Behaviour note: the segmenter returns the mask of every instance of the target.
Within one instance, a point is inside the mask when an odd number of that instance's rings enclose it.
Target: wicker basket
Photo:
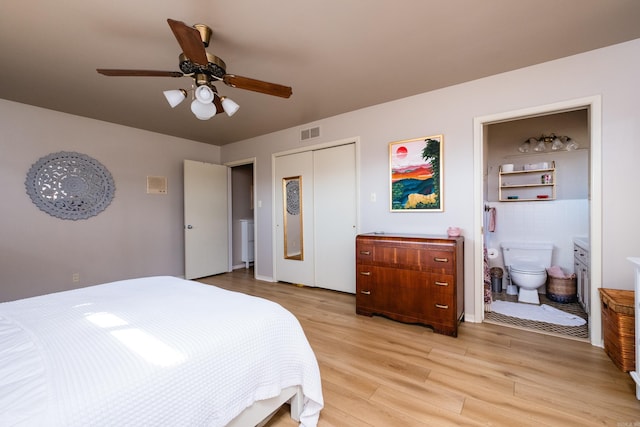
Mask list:
[[[574,273],[570,278],[558,278],[549,276],[546,288],[546,296],[552,301],[563,303],[572,303],[577,301],[577,292],[576,277]]]
[[[634,300],[635,296],[634,291],[607,289],[600,288],[601,303],[602,309],[602,319],[605,351],[609,356],[617,367],[623,371],[627,372],[635,370],[635,331]]]

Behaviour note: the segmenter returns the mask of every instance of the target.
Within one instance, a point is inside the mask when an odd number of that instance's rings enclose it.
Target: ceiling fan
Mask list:
[[[167,21],[182,50],[179,56],[179,71],[136,70],[130,69],[106,69],[98,68],[97,72],[106,76],[163,77],[176,77],[191,76],[194,80],[194,98],[191,108],[196,117],[202,120],[209,119],[218,113],[225,112],[230,116],[238,110],[239,106],[228,98],[219,96],[213,83],[220,81],[229,86],[284,98],[289,98],[293,92],[291,87],[226,73],[226,65],[222,59],[206,51],[213,31],[207,26],[200,23],[190,27],[183,22],[169,19]],[[187,91],[182,89],[163,92],[172,108],[187,98]]]

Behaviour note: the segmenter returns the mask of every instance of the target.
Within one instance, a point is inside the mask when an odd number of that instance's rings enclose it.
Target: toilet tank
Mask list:
[[[549,242],[502,242],[501,245],[503,256],[505,266],[509,266],[523,263],[540,265],[546,268],[551,267],[553,248],[553,244]]]

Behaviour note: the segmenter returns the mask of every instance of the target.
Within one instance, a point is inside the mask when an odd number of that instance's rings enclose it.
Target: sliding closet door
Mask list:
[[[355,260],[356,210],[357,197],[356,192],[355,143],[278,157],[275,161],[275,223],[276,227],[275,280],[355,293]],[[295,198],[288,204],[287,199],[287,185],[294,189],[300,184],[299,199],[301,209],[297,211]],[[302,246],[301,255],[291,248],[297,243],[296,226],[302,221],[302,233],[299,242]],[[285,223],[285,219],[289,221],[289,227]],[[296,194],[291,192],[289,197]]]
[[[314,201],[313,190],[313,153],[310,151],[278,157],[275,160],[274,202],[275,206],[276,250],[274,255],[276,259],[276,280],[310,286],[314,286],[314,253],[313,234],[314,212],[313,205]]]
[[[355,143],[314,151],[314,172],[315,240],[316,255],[315,266],[315,284],[319,287],[351,293],[355,293],[355,244],[357,215],[356,208],[356,202]]]

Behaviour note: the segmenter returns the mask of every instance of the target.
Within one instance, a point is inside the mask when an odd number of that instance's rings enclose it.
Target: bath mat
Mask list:
[[[585,324],[586,320],[578,316],[573,315],[560,310],[545,304],[537,305],[509,302],[497,300],[493,302],[491,307],[493,312],[513,317],[567,326],[580,326]]]

